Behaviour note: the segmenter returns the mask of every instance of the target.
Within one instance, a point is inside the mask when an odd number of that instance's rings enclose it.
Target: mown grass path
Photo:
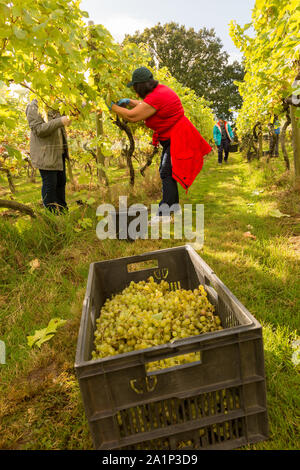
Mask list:
[[[9,221],[0,220],[0,272],[1,286],[0,309],[0,339],[5,341],[7,349],[7,365],[0,365],[0,449],[91,449],[92,445],[73,366],[83,298],[85,291],[88,269],[91,262],[134,254],[184,244],[182,240],[140,240],[134,243],[113,240],[99,241],[95,233],[96,220],[95,209],[102,199],[97,191],[91,194],[96,200],[95,207],[78,208],[65,217],[40,219],[33,221],[19,220],[17,228]],[[217,157],[213,155],[206,160],[203,170],[187,195],[181,190],[181,202],[205,204],[205,242],[199,253],[234,294],[263,325],[270,431],[270,439],[250,448],[261,449],[298,449],[300,443],[297,424],[299,370],[292,360],[292,342],[296,339],[299,326],[299,253],[300,217],[299,196],[290,190],[289,177],[281,178],[282,164],[278,161],[271,162],[266,170],[262,165],[244,163],[239,154],[231,155],[228,165],[217,166]],[[26,337],[38,329],[44,328],[53,316],[68,320],[50,341],[32,349],[28,347]],[[95,222],[93,227],[77,232],[73,230],[83,213]],[[22,185],[19,185],[18,201],[29,202],[29,187],[22,196]],[[275,218],[269,215],[274,208],[292,217]],[[32,190],[33,199],[38,201],[40,188],[38,183]],[[40,266],[31,270],[29,262],[37,258]],[[246,237],[245,232],[250,232],[255,238]],[[153,201],[149,199],[142,202],[148,205]],[[140,178],[136,184],[143,184]]]

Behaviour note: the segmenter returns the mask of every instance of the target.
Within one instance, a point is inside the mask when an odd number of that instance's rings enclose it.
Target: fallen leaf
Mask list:
[[[55,318],[51,319],[47,327],[40,330],[36,330],[33,336],[27,336],[27,340],[28,344],[31,348],[35,345],[36,345],[40,348],[43,343],[50,340],[55,334],[58,328],[64,324],[67,321],[59,318]]]
[[[31,273],[35,270],[39,268],[40,268],[40,263],[38,259],[37,258],[29,262],[30,267],[30,271]]]
[[[250,233],[252,232],[246,232],[242,235],[246,238],[250,238],[256,240],[256,236],[252,234]]]
[[[252,193],[252,195],[258,195],[264,191],[265,190],[254,190]]]
[[[281,211],[277,209],[274,209],[269,212],[269,214],[270,216],[278,218],[285,217],[291,217],[290,215],[282,213]]]

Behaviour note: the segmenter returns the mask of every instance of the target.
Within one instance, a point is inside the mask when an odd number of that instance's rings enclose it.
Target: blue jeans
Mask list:
[[[170,140],[166,141],[160,141],[163,148],[159,170],[160,175],[162,183],[162,199],[159,204],[158,215],[169,215],[171,206],[175,204],[179,204],[179,196],[177,184],[176,180],[172,176],[172,168],[170,150]]]
[[[44,206],[51,211],[54,212],[58,211],[61,212],[68,209],[65,196],[66,177],[65,166],[65,161],[64,159],[63,171],[49,170],[39,170],[41,175],[42,181],[42,198]]]

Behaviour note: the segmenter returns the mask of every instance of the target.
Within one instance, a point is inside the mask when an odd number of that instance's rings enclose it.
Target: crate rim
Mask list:
[[[133,256],[116,258],[107,260],[98,261],[90,263],[86,292],[83,303],[80,326],[77,343],[74,367],[77,371],[87,366],[101,366],[110,363],[117,362],[122,358],[126,357],[143,356],[151,351],[156,351],[170,349],[170,351],[185,344],[189,339],[189,343],[200,344],[205,343],[211,339],[222,338],[253,330],[262,328],[261,324],[253,316],[216,275],[214,272],[194,249],[190,244],[186,244],[179,246],[160,250],[156,250],[139,254]],[[140,350],[136,350],[120,354],[99,359],[95,359],[83,360],[84,337],[83,333],[88,319],[88,311],[91,295],[91,291],[92,277],[95,265],[111,263],[128,259],[129,264],[134,260],[137,262],[143,258],[154,255],[158,253],[172,251],[180,251],[184,249],[188,251],[200,258],[205,268],[231,295],[232,300],[242,307],[249,321],[247,325],[240,325],[215,332],[209,332],[189,337],[176,340],[171,343],[167,343]],[[104,366],[102,371],[105,372]],[[152,362],[150,360],[144,362]]]

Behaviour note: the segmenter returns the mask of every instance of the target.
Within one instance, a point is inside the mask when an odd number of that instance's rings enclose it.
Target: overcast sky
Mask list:
[[[138,30],[142,31],[144,28],[153,26],[159,22],[162,24],[173,21],[188,28],[193,28],[197,31],[203,27],[214,28],[217,36],[221,39],[225,49],[230,55],[231,59],[240,59],[241,55],[237,48],[234,45],[229,35],[229,24],[230,20],[236,20],[238,24],[243,25],[251,21],[251,14],[256,0],[136,0],[82,0],[81,4],[81,8],[89,13],[90,19],[97,23],[103,24],[111,33],[116,41],[122,41],[126,32],[131,34]]]

